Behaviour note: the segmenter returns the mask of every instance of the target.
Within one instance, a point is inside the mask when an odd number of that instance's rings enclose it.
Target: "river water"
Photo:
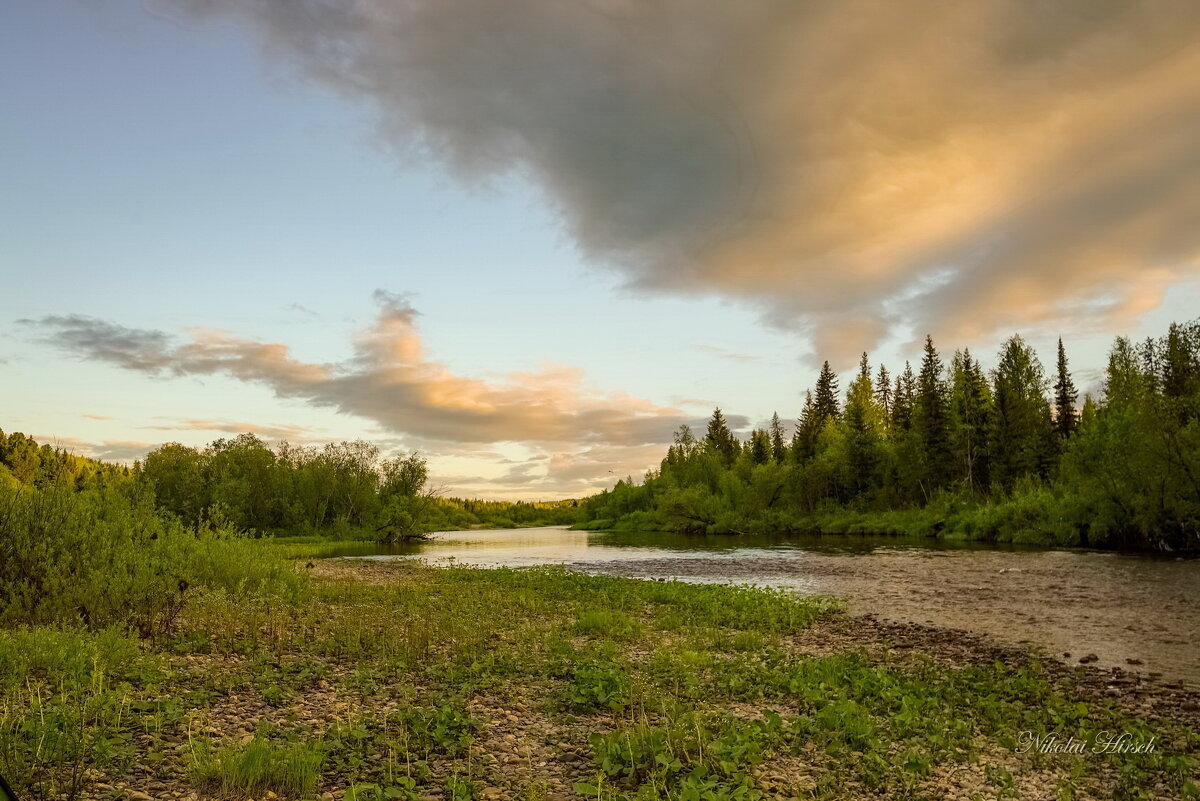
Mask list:
[[[1101,667],[1120,666],[1200,687],[1200,560],[1077,550],[1060,550],[877,537],[843,536],[771,538],[594,533],[551,528],[443,532],[423,544],[363,548],[352,553],[370,559],[420,558],[434,564],[514,567],[556,564],[591,573],[700,582],[750,584],[785,588],[804,594],[844,598],[851,613],[871,613],[884,619],[968,630],[1011,645],[1033,645],[1069,663],[1094,653]]]

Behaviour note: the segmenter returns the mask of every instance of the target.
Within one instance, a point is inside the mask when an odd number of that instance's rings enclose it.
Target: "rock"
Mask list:
[[[500,798],[503,794],[501,788],[491,786],[483,788],[482,792],[482,797],[485,799],[489,799]]]
[[[126,791],[126,797],[127,801],[154,801],[153,797],[143,792],[130,789]]]
[[[1143,664],[1142,660],[1135,658],[1126,658],[1126,664],[1134,666]]]
[[[1094,663],[1099,661],[1099,656],[1093,653],[1090,653],[1078,659],[1080,664],[1087,664]]]

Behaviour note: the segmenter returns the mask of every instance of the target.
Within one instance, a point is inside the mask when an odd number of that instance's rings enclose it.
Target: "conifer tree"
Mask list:
[[[922,462],[921,479],[922,489],[927,496],[935,489],[945,486],[949,480],[951,458],[950,445],[949,393],[944,374],[944,367],[930,336],[926,336],[921,368],[917,378],[917,390],[913,402],[913,429],[916,434]]]
[[[893,389],[889,372],[885,366],[881,364],[877,373],[875,383],[875,398],[884,416],[884,421],[887,426],[891,425]]]
[[[895,386],[892,399],[892,406],[891,425],[894,430],[901,431],[907,431],[911,428],[913,403],[916,381],[910,363],[906,360],[904,372],[896,377]]]
[[[1061,439],[1065,442],[1074,431],[1077,422],[1076,403],[1078,395],[1068,369],[1068,362],[1061,337],[1059,337],[1057,347],[1057,378],[1054,386],[1055,394],[1055,428]]]
[[[786,458],[786,447],[783,435],[783,426],[777,412],[772,417],[769,430],[772,456],[776,462],[781,464],[785,462]]]
[[[716,407],[709,422],[705,440],[708,446],[719,455],[726,466],[732,465],[740,452],[740,444],[730,431],[720,408]]]
[[[882,435],[884,416],[875,396],[867,354],[863,352],[859,372],[849,386],[843,420],[846,431],[846,444],[850,475],[850,487],[853,494],[860,495],[874,485],[880,458],[880,439]]]
[[[958,477],[973,491],[986,491],[990,483],[990,468],[987,445],[992,422],[992,401],[991,392],[978,361],[973,360],[968,349],[955,354],[952,365],[951,405],[952,427],[952,444]]]
[[[792,447],[796,463],[801,465],[814,457],[823,422],[818,415],[811,390],[805,392],[805,402],[792,441]]]
[[[1183,423],[1200,415],[1200,326],[1194,323],[1188,328],[1172,322],[1161,348],[1162,392],[1177,419]]]
[[[829,362],[825,361],[820,372],[817,382],[813,401],[816,413],[820,419],[822,426],[827,421],[835,419],[839,416],[838,383],[836,375],[830,367]]]
[[[1042,366],[1035,353],[1018,334],[1004,342],[994,377],[995,418],[990,447],[993,478],[1005,489],[1009,489],[1017,479],[1029,475],[1046,476],[1054,450],[1052,446],[1052,424],[1048,402],[1045,396],[1047,383]]]
[[[749,445],[749,457],[752,463],[756,465],[763,465],[768,463],[772,459],[771,440],[769,433],[762,429],[755,429],[752,434]]]

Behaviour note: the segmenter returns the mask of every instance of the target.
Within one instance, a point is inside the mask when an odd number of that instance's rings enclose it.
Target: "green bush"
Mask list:
[[[219,587],[236,593],[279,592],[296,594],[302,587],[302,579],[281,559],[246,541],[244,536],[226,527],[189,528],[173,517],[157,513],[149,496],[112,488],[78,491],[57,484],[40,489],[0,485],[0,626],[81,622],[93,630],[115,625],[128,626],[146,638],[169,631],[191,593],[202,587]]]

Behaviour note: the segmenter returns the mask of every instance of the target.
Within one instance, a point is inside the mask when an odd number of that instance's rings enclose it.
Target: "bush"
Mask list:
[[[0,486],[0,625],[37,625],[77,622],[95,630],[114,625],[130,627],[146,638],[169,631],[190,593],[200,587],[213,586],[236,592],[298,591],[302,579],[280,559],[257,549],[228,527],[186,527],[175,518],[157,513],[149,496],[111,488],[76,492],[60,485],[43,488]]]

